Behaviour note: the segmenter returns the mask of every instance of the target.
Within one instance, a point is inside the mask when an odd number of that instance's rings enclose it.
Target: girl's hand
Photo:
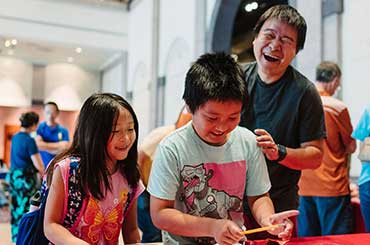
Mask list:
[[[276,235],[280,238],[284,240],[286,240],[290,239],[292,231],[294,226],[292,221],[290,221],[289,217],[297,216],[300,212],[297,210],[288,210],[290,211],[286,211],[274,214],[269,217],[269,222],[270,220],[271,225],[278,224],[283,224],[283,226],[272,230],[267,231],[271,234]]]
[[[213,236],[218,244],[222,245],[226,245],[238,243],[240,240],[244,238],[244,234],[241,234],[242,230],[237,224],[230,220],[223,219],[219,219],[217,220],[216,220],[212,228],[212,232]]]

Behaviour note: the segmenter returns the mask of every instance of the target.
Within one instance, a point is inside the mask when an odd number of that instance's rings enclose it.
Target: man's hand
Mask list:
[[[272,137],[266,130],[262,129],[255,129],[254,132],[257,136],[256,138],[257,144],[257,146],[261,148],[262,152],[265,154],[268,159],[272,161],[278,159],[279,157],[278,147],[276,143],[274,141]]]

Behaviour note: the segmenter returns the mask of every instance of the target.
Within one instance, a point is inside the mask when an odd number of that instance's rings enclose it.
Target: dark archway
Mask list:
[[[271,6],[279,4],[288,4],[289,0],[232,0],[234,1],[226,0],[220,0],[215,7],[211,29],[212,29],[211,42],[211,51],[217,52],[220,51],[237,54],[240,62],[246,62],[254,59],[252,47],[253,38],[254,38],[253,28],[261,14]],[[252,3],[253,2],[258,2],[258,8],[250,12],[245,11],[245,5]]]

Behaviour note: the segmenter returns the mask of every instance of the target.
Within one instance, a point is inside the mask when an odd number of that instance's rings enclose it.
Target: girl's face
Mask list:
[[[124,160],[127,156],[129,151],[133,144],[136,139],[136,133],[134,127],[134,121],[132,116],[129,111],[122,107],[119,112],[119,115],[116,124],[113,129],[109,140],[107,146],[107,151],[109,159],[114,163],[118,160]]]

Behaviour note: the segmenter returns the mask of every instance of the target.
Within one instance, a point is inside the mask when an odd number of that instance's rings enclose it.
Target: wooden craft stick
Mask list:
[[[243,234],[246,235],[259,232],[265,231],[277,228],[282,227],[285,225],[283,224],[277,224],[269,226],[253,229],[252,229],[240,232]]]

